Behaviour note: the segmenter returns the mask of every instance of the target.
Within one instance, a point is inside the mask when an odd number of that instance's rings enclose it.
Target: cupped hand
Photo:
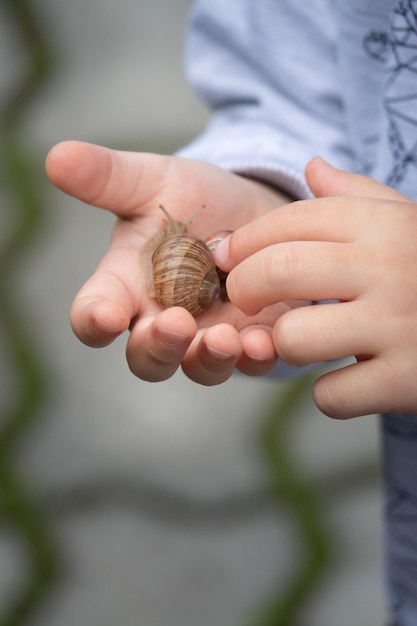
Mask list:
[[[57,144],[47,156],[46,171],[51,181],[60,189],[86,203],[111,211],[117,218],[108,252],[93,275],[81,289],[74,301],[71,312],[71,322],[74,331],[81,341],[92,347],[106,346],[123,332],[130,329],[127,347],[127,360],[132,371],[143,380],[158,381],[169,378],[180,365],[191,379],[208,385],[220,383],[227,379],[236,367],[251,375],[262,375],[274,366],[277,359],[271,335],[273,323],[291,304],[275,304],[254,316],[244,314],[231,304],[218,302],[196,321],[186,310],[176,307],[163,311],[146,293],[139,256],[144,244],[165,222],[158,205],[163,204],[176,219],[184,220],[202,204],[206,205],[189,226],[189,231],[203,238],[220,229],[235,229],[288,200],[268,187],[203,162],[177,157],[119,151],[81,142],[71,141]]]
[[[279,318],[274,326],[273,339],[278,355],[289,364],[302,365],[355,356],[355,362],[327,373],[317,380],[313,393],[316,404],[325,414],[341,418],[387,411],[417,413],[417,204],[396,191],[365,177],[340,171],[319,159],[314,159],[307,167],[306,178],[316,198],[279,208],[238,230],[218,246],[217,262],[229,272],[227,287],[231,302],[248,315],[252,315],[280,300],[303,299],[332,302],[291,310]]]

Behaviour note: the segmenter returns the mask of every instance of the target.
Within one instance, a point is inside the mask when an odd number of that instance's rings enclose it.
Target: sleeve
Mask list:
[[[303,174],[306,162],[317,153],[337,166],[347,169],[352,168],[352,156],[346,134],[342,99],[340,95],[336,49],[337,32],[331,0],[310,0],[307,4],[288,0],[195,0],[190,13],[186,49],[186,71],[189,82],[213,113],[205,131],[181,151],[180,155],[212,162],[225,168],[269,182],[298,198],[310,196]]]
[[[299,198],[310,196],[303,174],[305,164],[314,154],[319,154],[337,166],[349,170],[356,169],[345,119],[343,99],[343,72],[339,70],[337,26],[334,17],[334,0],[310,0],[306,2],[293,0],[196,0],[191,11],[187,47],[187,72],[190,83],[213,112],[206,130],[195,141],[181,151],[183,155],[212,162],[231,170],[265,180]],[[417,466],[416,462],[417,432],[415,416],[387,414],[383,416],[384,475],[386,500],[385,523],[385,564],[389,603],[396,624],[406,626],[417,624],[417,531]],[[299,374],[300,370],[279,362],[271,377],[288,378]],[[375,3],[375,7],[389,8],[388,3]],[[359,7],[363,15],[367,9],[367,2]]]

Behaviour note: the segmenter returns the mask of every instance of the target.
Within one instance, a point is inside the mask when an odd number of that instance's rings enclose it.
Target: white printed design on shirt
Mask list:
[[[416,177],[414,170],[417,166],[417,0],[394,0],[390,32],[386,33],[371,32],[365,37],[364,44],[366,50],[372,57],[385,63],[387,74],[384,90],[384,108],[388,121],[388,139],[392,162],[385,181],[389,185],[398,188],[409,175]]]

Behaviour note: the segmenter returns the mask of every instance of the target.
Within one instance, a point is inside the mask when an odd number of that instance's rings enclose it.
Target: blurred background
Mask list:
[[[125,337],[98,352],[82,346],[71,333],[67,316],[73,297],[106,251],[113,219],[108,215],[64,196],[48,184],[42,167],[48,149],[59,140],[75,138],[124,149],[172,153],[201,130],[208,115],[187,86],[183,76],[183,36],[189,0],[87,0],[0,0],[0,407],[0,625],[115,626],[280,626],[341,626],[384,623],[381,529],[382,508],[378,424],[375,416],[339,424],[321,415],[310,401],[311,378],[289,383],[234,378],[219,388],[204,388],[191,383],[180,373],[165,383],[149,384],[133,378],[124,360]]]

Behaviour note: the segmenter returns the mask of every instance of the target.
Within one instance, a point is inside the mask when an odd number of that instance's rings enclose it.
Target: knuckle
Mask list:
[[[291,365],[300,366],[304,365],[308,363],[305,353],[305,343],[302,332],[300,332],[300,326],[296,320],[297,315],[291,315],[292,312],[283,315],[277,322],[274,328],[274,342],[279,358]]]
[[[299,200],[292,203],[289,208],[281,213],[280,227],[284,234],[288,236],[290,239],[293,238],[294,232],[299,232],[300,224],[304,224],[305,220],[310,218],[311,212],[311,206],[309,200]]]
[[[274,263],[270,271],[277,276],[280,276],[280,281],[290,280],[294,277],[300,274],[302,263],[302,259],[299,245],[294,242],[288,242],[290,243],[283,244],[277,249],[277,253],[274,257]]]

